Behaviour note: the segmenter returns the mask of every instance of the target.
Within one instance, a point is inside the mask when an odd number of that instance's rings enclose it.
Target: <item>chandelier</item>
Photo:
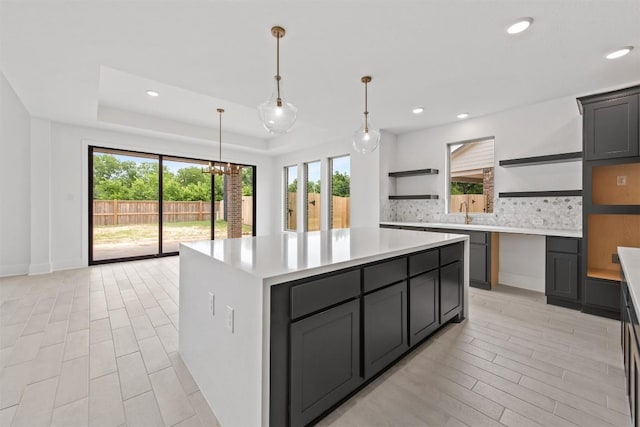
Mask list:
[[[226,163],[222,162],[222,113],[224,113],[224,109],[218,107],[217,111],[219,114],[219,160],[217,161],[210,162],[208,167],[203,169],[203,173],[207,173],[213,175],[238,175],[241,170],[241,165],[233,165],[228,162]]]

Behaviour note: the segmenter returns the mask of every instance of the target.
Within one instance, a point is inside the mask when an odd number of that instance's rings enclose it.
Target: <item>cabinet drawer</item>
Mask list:
[[[364,268],[364,292],[372,291],[379,288],[405,279],[407,275],[407,257],[385,262]]]
[[[547,251],[563,252],[572,253],[579,253],[580,249],[580,239],[575,238],[553,237],[547,237]]]
[[[584,303],[593,306],[600,307],[615,311],[620,311],[620,283],[602,281],[591,279],[584,279]]]
[[[463,259],[464,249],[463,242],[457,243],[445,246],[440,249],[440,265],[445,265],[453,262],[458,261]]]
[[[419,274],[438,268],[439,264],[439,256],[438,249],[434,249],[419,254],[413,255],[409,257],[409,275],[412,276]]]
[[[358,296],[360,292],[360,270],[354,270],[348,272],[327,277],[310,282],[291,287],[291,318],[294,319],[322,309],[348,299]]]

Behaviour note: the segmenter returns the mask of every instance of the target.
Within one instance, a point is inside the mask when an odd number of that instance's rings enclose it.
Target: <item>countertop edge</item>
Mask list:
[[[327,273],[360,265],[409,254],[446,245],[469,240],[470,236],[452,233],[446,233],[452,236],[457,236],[444,240],[420,245],[410,248],[400,249],[384,253],[362,257],[338,263],[304,269],[267,277],[253,276],[262,280],[264,285],[268,287],[304,278]]]
[[[468,224],[450,223],[452,224],[425,222],[411,222],[389,221],[380,221],[379,225],[392,225],[414,227],[424,227],[444,229],[457,229],[465,231],[489,231],[516,234],[522,234],[548,236],[582,238],[582,231],[545,229],[536,229],[500,226],[480,224],[471,224],[474,228],[464,228]]]
[[[627,283],[627,285],[637,316],[640,306],[638,298],[640,289],[636,289],[640,286],[640,248],[618,247],[617,250],[621,266],[624,272]]]

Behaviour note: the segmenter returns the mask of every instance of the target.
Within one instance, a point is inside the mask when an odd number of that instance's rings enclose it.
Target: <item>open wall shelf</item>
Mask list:
[[[499,192],[499,198],[514,198],[521,197],[519,198],[530,197],[559,197],[578,196],[582,196],[582,190],[562,190],[558,191],[536,191],[514,192]]]
[[[439,174],[439,169],[434,169],[429,168],[427,169],[423,169],[403,171],[391,172],[387,173],[389,177],[404,177],[424,175],[434,175]]]
[[[499,165],[503,167],[512,167],[523,166],[538,165],[568,162],[577,161],[581,161],[583,156],[583,152],[572,152],[570,153],[565,153],[522,158],[503,160],[499,161]]]
[[[440,197],[437,195],[390,195],[388,200],[408,200],[427,199],[437,199]]]

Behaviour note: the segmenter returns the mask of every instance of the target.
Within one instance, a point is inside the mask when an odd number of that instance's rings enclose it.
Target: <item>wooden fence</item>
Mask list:
[[[464,209],[460,210],[461,202],[468,202],[468,213],[484,213],[487,205],[487,196],[480,194],[468,194],[466,195],[451,195],[451,201],[450,212],[464,212]]]
[[[158,224],[158,202],[137,200],[132,201],[122,200],[93,200],[93,223],[97,226],[122,225],[149,224]],[[211,203],[204,201],[164,201],[163,206],[163,219],[165,223],[200,221],[209,221],[211,217]],[[253,225],[253,196],[242,196],[242,211],[243,225]],[[224,220],[224,201],[214,202],[214,220]]]
[[[345,197],[333,196],[333,203],[332,220],[333,228],[348,228],[350,225],[350,197]],[[308,231],[320,230],[321,202],[319,193],[309,193],[307,197],[308,213],[307,211]],[[293,192],[288,192],[288,202],[289,212],[287,216],[287,229],[293,230],[296,228],[297,214],[296,197],[297,193]]]

